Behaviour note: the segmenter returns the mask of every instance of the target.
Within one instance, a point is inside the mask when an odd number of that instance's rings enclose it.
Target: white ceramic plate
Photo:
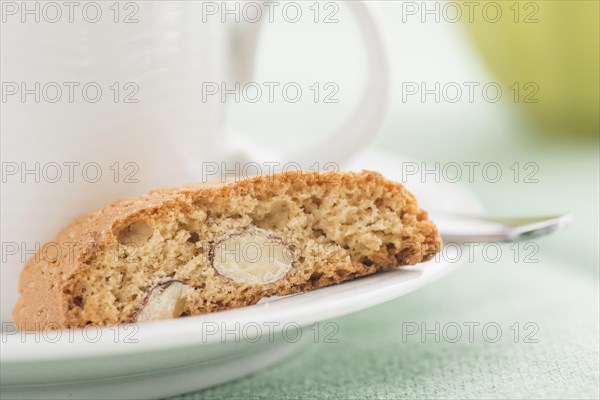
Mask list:
[[[315,339],[309,325],[358,311],[397,298],[428,284],[453,270],[459,263],[451,253],[446,257],[413,267],[386,272],[302,294],[262,302],[257,305],[229,311],[152,323],[67,331],[47,331],[39,333],[20,333],[12,330],[10,325],[4,325],[0,357],[1,398],[43,399],[84,398],[160,398],[196,390],[228,381],[258,370],[286,356]],[[424,206],[440,211],[479,211],[480,207],[475,198],[456,184],[425,185],[418,178],[406,183]],[[381,171],[389,178],[402,181],[400,160],[383,154],[371,154],[348,165],[349,169],[371,168]],[[328,328],[334,335],[334,326],[321,325],[326,336]]]

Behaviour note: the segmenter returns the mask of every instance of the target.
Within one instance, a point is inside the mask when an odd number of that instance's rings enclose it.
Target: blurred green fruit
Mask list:
[[[461,20],[467,27],[476,46],[493,73],[506,88],[511,88],[505,96],[515,102],[536,121],[543,132],[576,135],[598,136],[600,129],[600,68],[599,57],[600,47],[599,38],[600,0],[587,0],[508,1],[457,1],[453,2],[464,12]]]

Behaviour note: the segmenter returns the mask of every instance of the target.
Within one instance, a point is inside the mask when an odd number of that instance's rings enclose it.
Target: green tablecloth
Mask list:
[[[540,214],[572,210],[575,220],[568,230],[538,241],[539,251],[530,262],[525,262],[530,249],[522,249],[515,264],[512,250],[504,245],[501,259],[497,263],[486,262],[480,252],[475,252],[476,258],[440,281],[397,300],[335,320],[339,324],[338,343],[317,343],[283,362],[249,377],[182,397],[186,399],[307,398],[341,399],[410,398],[513,398],[566,399],[599,397],[599,279],[598,274],[599,186],[598,144],[547,144],[545,140],[527,135],[489,133],[487,141],[480,138],[481,132],[455,134],[451,137],[425,132],[418,142],[404,143],[388,129],[378,145],[430,161],[493,160],[507,167],[514,161],[534,162],[539,166],[538,183],[526,184],[505,180],[493,185],[480,179],[469,185],[480,197],[490,212],[501,214]],[[439,322],[439,343],[433,333],[408,335],[408,329],[434,329]],[[472,341],[469,337],[469,323],[479,323],[473,329]],[[457,324],[463,336],[456,341]],[[503,332],[495,343],[498,326]]]

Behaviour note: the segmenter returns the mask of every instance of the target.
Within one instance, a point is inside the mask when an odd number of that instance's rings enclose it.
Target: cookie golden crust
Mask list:
[[[22,330],[103,325],[193,315],[252,305],[264,297],[297,293],[337,283],[385,269],[427,261],[439,251],[441,242],[436,228],[403,185],[386,180],[378,173],[367,171],[356,173],[295,172],[261,176],[239,181],[199,184],[157,190],[140,197],[121,200],[78,219],[58,234],[55,240],[44,245],[38,254],[28,261],[20,277],[20,297],[13,312],[14,320]]]

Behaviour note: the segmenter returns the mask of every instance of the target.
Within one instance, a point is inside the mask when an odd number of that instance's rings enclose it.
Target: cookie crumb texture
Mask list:
[[[23,329],[44,329],[48,327],[77,327],[152,320],[207,313],[255,304],[263,297],[287,295],[338,283],[384,269],[414,264],[431,259],[440,249],[441,242],[436,228],[414,198],[401,184],[387,181],[379,173],[364,171],[359,173],[328,173],[298,172],[257,177],[236,182],[199,184],[155,191],[141,197],[123,200],[76,220],[28,261],[21,275],[19,300],[13,313],[14,320]],[[44,259],[48,247],[64,249],[59,257]]]

